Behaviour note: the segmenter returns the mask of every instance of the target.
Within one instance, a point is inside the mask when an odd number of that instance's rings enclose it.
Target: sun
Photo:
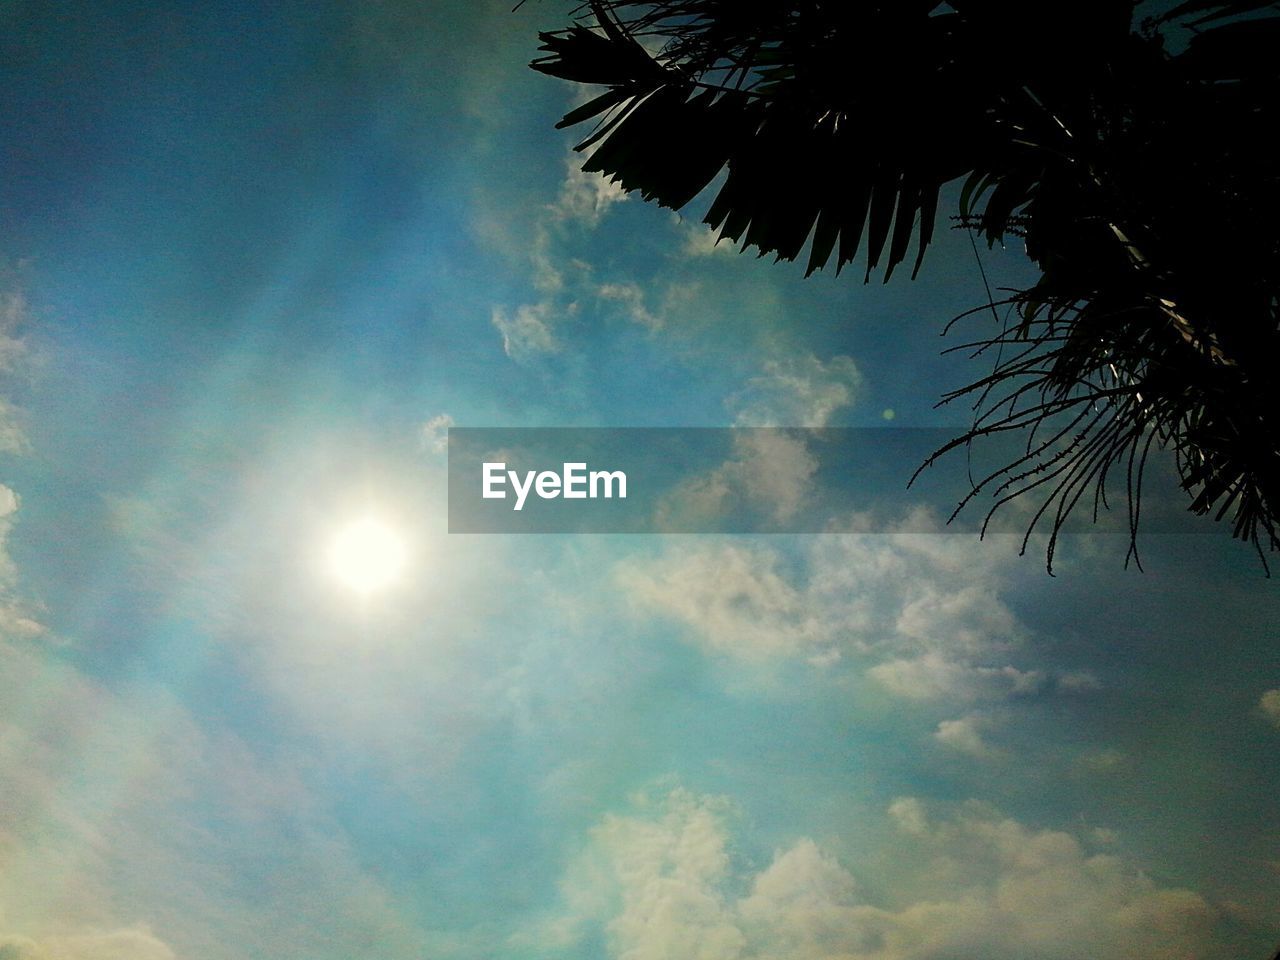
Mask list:
[[[330,543],[327,555],[330,570],[337,579],[356,593],[366,597],[395,584],[403,574],[408,552],[404,539],[387,522],[372,516],[367,516],[349,523],[338,531]]]

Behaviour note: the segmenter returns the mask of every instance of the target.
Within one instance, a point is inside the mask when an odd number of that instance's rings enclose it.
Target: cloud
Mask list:
[[[620,582],[641,609],[682,624],[686,640],[715,653],[750,662],[792,657],[830,668],[843,660],[861,664],[889,692],[911,699],[951,698],[963,702],[1030,694],[1055,688],[1048,673],[1014,666],[1005,658],[1025,641],[1027,632],[1000,595],[1009,583],[1008,560],[991,545],[956,536],[834,534],[797,540],[795,553],[785,553],[770,542],[674,544],[656,557],[626,561],[619,568]]]
[[[665,325],[662,318],[651,313],[645,305],[645,297],[639,286],[634,283],[605,283],[597,287],[597,294],[602,299],[619,303],[624,309],[630,320],[652,331],[657,331]]]
[[[267,761],[231,733],[209,732],[168,692],[135,683],[118,693],[28,645],[0,644],[0,768],[5,771],[4,803],[0,805],[0,843],[6,868],[0,874],[0,903],[7,909],[0,926],[0,955],[42,960],[165,960],[179,954],[213,960],[266,955],[277,959],[363,956],[374,943],[381,958],[422,957],[421,933],[405,920],[382,882],[366,873],[345,832],[310,788],[289,750]]]
[[[0,482],[0,643],[7,641],[27,641],[45,634],[45,627],[36,620],[30,604],[18,596],[18,572],[8,551],[8,542],[21,502],[18,493]],[[12,282],[11,271],[0,269],[0,280],[9,284],[8,289],[0,290],[0,375],[11,376],[20,370],[27,355],[27,347],[21,331],[30,321],[30,309],[21,288]],[[20,413],[7,399],[0,397],[0,452],[18,454],[29,452],[29,443],[19,423]]]
[[[176,955],[167,944],[153,936],[149,929],[144,926],[121,929],[109,932],[66,936],[52,936],[39,941],[17,936],[0,936],[0,960],[175,960]]]
[[[730,543],[683,548],[672,552],[659,563],[622,565],[617,576],[629,595],[644,608],[658,611],[692,628],[695,641],[710,650],[752,662],[778,657],[822,658],[836,640],[830,626],[810,604],[805,591],[798,589],[779,572],[779,555],[763,547]]]
[[[548,300],[535,304],[525,304],[518,307],[512,316],[500,307],[493,307],[491,319],[494,326],[501,333],[505,355],[518,362],[524,362],[537,356],[557,351],[559,346],[552,331],[553,306]]]
[[[703,257],[723,255],[732,255],[738,251],[734,241],[726,240],[721,242],[719,232],[698,221],[687,221],[681,218],[677,218],[683,238],[681,250],[684,255],[690,257]]]
[[[1086,775],[1109,775],[1124,771],[1131,766],[1130,758],[1122,751],[1112,748],[1090,749],[1077,757],[1074,764],[1077,772]]]
[[[15,573],[12,561],[4,547],[4,543],[12,527],[13,519],[19,508],[20,500],[17,494],[10,488],[0,483],[0,582],[7,582],[11,581]]]
[[[30,317],[30,309],[24,292],[19,287],[12,287],[0,293],[0,373],[13,373],[18,366],[20,360],[26,355],[26,345],[21,336],[21,328],[28,324]]]
[[[734,455],[712,471],[687,479],[659,504],[656,520],[658,528],[672,531],[705,528],[726,515],[743,511],[758,512],[778,523],[785,523],[794,517],[811,493],[819,461],[810,453],[806,439],[791,433],[768,430],[739,430],[732,435]]]
[[[452,416],[443,413],[434,416],[427,420],[423,425],[420,432],[421,440],[425,447],[435,453],[444,453],[448,447],[448,429],[456,425]]]
[[[1090,671],[1070,671],[1059,675],[1056,681],[1059,688],[1065,692],[1078,693],[1087,693],[1101,689],[1103,685],[1100,679]]]
[[[610,814],[590,833],[590,845],[570,868],[562,885],[566,913],[543,925],[541,933],[556,931],[558,948],[601,929],[611,957],[621,960],[834,960],[918,960],[954,956],[981,956],[999,960],[1034,957],[1057,960],[1086,956],[1116,960],[1185,960],[1209,955],[1217,911],[1192,890],[1159,886],[1137,867],[1114,854],[1092,852],[1085,841],[1063,831],[1035,829],[976,804],[949,819],[933,821],[918,798],[901,798],[888,809],[898,836],[887,836],[903,878],[873,897],[862,892],[853,872],[809,837],[777,849],[768,865],[756,871],[731,857],[730,803],[677,788],[662,798],[641,798],[627,814]]]
[[[512,311],[496,304],[492,309],[491,321],[501,334],[505,353],[513,360],[523,363],[560,350],[555,328],[561,320],[578,312],[577,298],[588,291],[577,289],[591,273],[591,267],[583,260],[563,255],[560,249],[575,229],[593,231],[612,206],[627,198],[621,188],[600,175],[582,172],[581,165],[584,158],[570,150],[566,158],[566,173],[555,201],[544,205],[533,226],[533,237],[529,252],[532,286],[543,297],[532,303],[521,304]],[[603,284],[595,289],[600,298],[622,301],[633,319],[655,329],[662,323],[645,309],[642,294],[634,284]]]
[[[920,799],[908,796],[896,798],[889,806],[887,812],[891,820],[900,832],[913,836],[925,836],[929,830],[928,820],[924,804]]]
[[[30,310],[25,296],[20,287],[14,285],[7,271],[0,271],[0,277],[10,284],[8,289],[0,290],[0,374],[10,376],[18,372],[27,354],[26,343],[21,331],[30,321]],[[15,454],[26,453],[29,449],[29,443],[20,423],[20,411],[6,397],[0,397],[0,452]],[[11,561],[3,550],[3,538],[7,536],[13,515],[18,507],[18,496],[8,487],[0,485],[0,577],[7,582],[12,580],[13,574]]]
[[[742,429],[733,436],[734,455],[717,468],[683,482],[660,506],[657,525],[671,531],[704,528],[725,515],[746,511],[761,512],[775,522],[784,524],[794,517],[813,492],[813,478],[820,466],[803,434],[762,429]],[[837,411],[851,404],[861,376],[849,356],[838,355],[825,362],[810,354],[768,361],[746,387],[727,401],[737,427],[764,428],[782,426],[823,428]]]
[[[998,753],[983,737],[982,732],[993,724],[990,718],[977,715],[970,715],[961,718],[940,721],[934,735],[936,740],[943,745],[958,752],[977,758],[994,758]]]
[[[656,818],[608,816],[592,833],[592,841],[621,893],[622,909],[607,924],[612,940],[626,947],[618,954],[628,960],[662,960],[679,957],[691,960],[716,960],[739,953],[744,942],[717,890],[728,874],[727,836],[721,822],[722,802],[676,789],[660,803]]]
[[[30,604],[20,597],[18,591],[18,572],[7,550],[7,542],[20,506],[20,497],[10,488],[0,483],[0,643],[7,641],[27,641],[45,635],[46,629],[36,618]]]
[[[1262,714],[1266,718],[1278,728],[1280,728],[1280,689],[1272,689],[1263,693],[1259,701],[1258,707]]]
[[[867,673],[895,695],[914,700],[930,700],[944,697],[964,701],[1001,698],[1038,693],[1045,688],[1048,680],[1042,671],[1024,671],[1010,665],[997,667],[976,665],[949,657],[940,652],[932,651],[917,657],[890,660],[870,668]]]
[[[569,149],[565,159],[566,173],[555,202],[547,207],[552,221],[576,223],[590,229],[596,227],[609,209],[627,199],[627,195],[620,185],[600,174],[586,172],[581,168],[589,159],[589,154],[585,155]]]
[[[10,271],[0,269],[0,280],[9,283],[8,289],[0,290],[0,376],[12,376],[20,372],[28,355],[27,344],[22,331],[30,323],[30,309],[24,293],[9,275]],[[29,442],[21,425],[21,411],[5,397],[0,397],[0,452],[20,454],[29,451]]]
[[[744,388],[729,399],[728,404],[738,426],[790,426],[823,427],[829,425],[834,413],[853,404],[862,377],[852,358],[838,354],[825,362],[811,353],[766,361],[760,373],[749,380]]]
[[[617,567],[618,581],[641,612],[677,623],[683,640],[718,656],[761,665],[786,659],[804,661],[822,670],[858,670],[896,698],[958,706],[1052,696],[1086,696],[1102,684],[1092,673],[1080,670],[1060,671],[1021,662],[1034,656],[1031,634],[1005,600],[1019,585],[1016,551],[998,540],[980,541],[961,536],[890,532],[882,534],[831,534],[787,540],[673,542],[657,555],[626,560]],[[914,514],[901,523],[913,530],[925,525],[928,518]],[[711,487],[705,494],[710,501],[722,492]]]

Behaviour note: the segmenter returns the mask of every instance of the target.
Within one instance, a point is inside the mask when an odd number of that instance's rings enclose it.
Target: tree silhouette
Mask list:
[[[564,30],[541,34],[545,54],[531,65],[545,74],[605,88],[557,126],[597,121],[576,149],[588,153],[584,167],[677,210],[716,183],[705,221],[727,239],[789,261],[808,247],[806,275],[831,263],[837,271],[860,256],[887,281],[915,245],[914,277],[933,237],[941,187],[963,181],[957,220],[993,245],[1018,236],[1042,276],[980,308],[1007,309],[1004,328],[965,346],[992,359],[992,372],[942,399],[974,403],[974,427],[935,455],[984,437],[1014,433],[1026,438],[1021,455],[974,486],[1002,503],[1029,493],[1043,497],[1026,536],[1044,519],[1051,525],[1048,565],[1065,518],[1084,501],[1096,514],[1110,477],[1123,476],[1134,559],[1145,463],[1153,448],[1172,448],[1192,512],[1231,519],[1233,535],[1253,544],[1266,568],[1266,552],[1276,550],[1280,484],[1280,329],[1280,163],[1271,142],[1280,111],[1280,4],[1245,0],[1193,0],[1142,18],[1134,0],[794,0],[788,4],[762,0],[590,0]]]

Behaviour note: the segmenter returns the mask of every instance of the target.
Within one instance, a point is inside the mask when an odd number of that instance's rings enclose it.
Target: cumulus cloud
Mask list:
[[[1011,664],[1010,656],[1027,642],[1027,631],[1002,597],[1010,582],[1010,559],[989,545],[959,537],[921,534],[835,534],[798,541],[796,552],[785,552],[770,542],[673,544],[657,557],[626,561],[617,568],[620,582],[641,610],[679,623],[686,640],[717,654],[751,662],[794,657],[829,669],[842,661],[862,670],[892,694],[909,699],[964,703],[1030,696],[1083,685],[1077,675],[1065,684],[1053,672]]]
[[[779,555],[761,546],[728,544],[698,546],[675,551],[660,563],[623,565],[618,576],[632,598],[648,609],[657,610],[693,628],[695,640],[708,649],[742,659],[758,661],[775,657],[823,658],[835,640],[830,627],[811,607],[805,594],[779,572]]]
[[[794,517],[812,491],[814,475],[819,465],[803,436],[771,430],[740,430],[733,434],[733,456],[709,472],[692,477],[677,486],[658,506],[656,524],[661,529],[673,531],[706,528],[725,515],[748,511],[783,524]]]
[[[612,939],[626,948],[619,953],[629,960],[662,960],[679,957],[694,960],[715,960],[739,954],[744,941],[717,889],[728,875],[727,835],[722,824],[721,802],[676,790],[661,803],[654,818],[609,816],[593,832],[592,840],[621,892],[621,909],[607,924]]]
[[[872,897],[862,893],[852,871],[811,839],[801,838],[776,851],[763,870],[734,865],[728,802],[678,789],[622,815],[610,815],[592,831],[589,845],[563,884],[567,914],[543,929],[560,932],[559,945],[601,928],[611,957],[633,960],[833,960],[923,960],[945,956],[980,956],[1001,960],[1032,956],[1054,960],[1086,956],[1119,960],[1185,960],[1208,955],[1217,911],[1195,891],[1160,886],[1133,864],[1114,854],[1093,852],[1086,842],[1066,832],[1033,828],[977,805],[945,820],[934,821],[917,798],[901,798],[890,807],[889,820],[896,828],[895,857],[906,869],[899,888]]]
[[[751,378],[742,390],[729,399],[728,404],[739,426],[788,426],[821,427],[829,425],[834,414],[852,405],[862,377],[852,358],[839,354],[824,362],[812,353],[772,359],[764,364],[761,372]]]
[[[929,830],[929,825],[925,807],[923,803],[919,798],[907,796],[895,799],[889,806],[887,812],[892,822],[900,832],[913,836],[925,836]]]
[[[781,525],[792,519],[811,495],[819,462],[809,448],[809,439],[802,433],[760,429],[741,429],[733,436],[733,455],[714,470],[686,479],[660,506],[656,524],[664,530],[702,529],[725,515],[756,512]],[[783,426],[820,428],[827,425],[837,411],[851,404],[860,378],[852,359],[841,354],[825,362],[810,354],[771,360],[728,402],[738,428],[765,428]]]
[[[977,758],[991,758],[998,755],[998,751],[989,744],[982,733],[993,725],[991,718],[978,715],[970,715],[960,718],[940,721],[933,737],[941,744],[955,751]]]

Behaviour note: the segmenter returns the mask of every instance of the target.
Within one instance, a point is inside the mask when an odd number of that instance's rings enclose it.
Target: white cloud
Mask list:
[[[498,306],[492,309],[492,322],[502,335],[504,352],[512,359],[520,362],[528,360],[538,355],[555,352],[559,347],[552,330],[553,305],[548,301],[535,304],[525,304],[518,307],[512,316]]]
[[[993,758],[999,753],[983,738],[983,731],[990,728],[992,724],[991,718],[978,715],[970,715],[956,719],[944,720],[939,723],[934,735],[938,742],[951,749],[978,758]]]
[[[809,441],[802,433],[741,429],[733,437],[734,455],[713,470],[685,481],[660,506],[656,520],[659,528],[675,531],[705,528],[719,517],[748,508],[782,524],[792,519],[811,494],[819,462],[809,449]],[[811,354],[769,361],[728,404],[735,415],[736,427],[825,427],[834,413],[851,403],[859,381],[859,373],[849,356],[837,356],[825,362]]]
[[[686,639],[713,652],[751,662],[793,657],[829,668],[842,660],[860,667],[892,694],[913,700],[948,699],[961,703],[1033,695],[1060,687],[1051,672],[1012,665],[1007,657],[1027,640],[1026,630],[1001,597],[1010,582],[1009,560],[992,544],[960,537],[922,534],[832,534],[798,541],[799,551],[787,556],[770,542],[675,544],[656,557],[626,562],[619,567],[620,582],[643,611],[670,618],[683,626]]]
[[[435,453],[444,453],[448,446],[448,429],[456,425],[452,416],[442,413],[429,418],[423,425],[421,429],[421,439],[424,446]]]
[[[743,429],[733,435],[734,455],[713,470],[685,481],[660,506],[657,521],[659,528],[673,531],[706,528],[718,518],[745,508],[761,512],[782,524],[792,519],[811,494],[819,462],[809,449],[809,441],[802,433]],[[811,354],[767,361],[760,374],[750,379],[746,387],[727,401],[739,428],[824,427],[835,412],[851,403],[860,378],[852,359],[842,355],[825,362]]]
[[[18,511],[19,502],[18,494],[3,484],[0,484],[0,581],[8,582],[13,579],[14,572],[12,560],[4,549],[4,541],[9,539],[9,532],[13,526],[14,516]]]
[[[19,598],[17,592],[18,573],[8,552],[7,543],[20,506],[20,499],[17,492],[0,482],[0,642],[30,640],[45,633],[45,628],[35,618],[27,603]],[[20,288],[13,286],[0,292],[0,374],[11,375],[18,371],[27,353],[26,343],[22,336],[22,328],[29,322],[30,314],[26,299]],[[6,398],[0,397],[0,452],[20,454],[28,451],[29,443],[19,423],[19,411]],[[8,271],[0,271],[0,278],[9,281]]]
[[[560,350],[554,327],[562,318],[577,313],[577,304],[570,291],[582,277],[589,275],[591,267],[582,260],[562,255],[559,249],[570,226],[594,229],[611,206],[627,198],[621,188],[598,175],[581,171],[582,157],[570,151],[566,159],[566,173],[556,200],[544,206],[534,226],[529,255],[532,285],[543,299],[517,306],[513,313],[505,307],[494,305],[490,319],[502,336],[504,351],[513,361],[524,362]]]
[[[605,300],[620,303],[631,321],[652,331],[657,331],[664,326],[663,318],[650,312],[645,303],[645,295],[636,283],[605,283],[597,287],[597,295]]]
[[[974,807],[953,818],[935,823],[916,798],[899,799],[888,810],[901,833],[888,839],[904,878],[873,899],[862,895],[852,872],[811,839],[801,838],[777,851],[764,869],[734,868],[727,802],[678,790],[623,815],[609,815],[591,834],[591,842],[563,881],[566,912],[538,932],[556,931],[556,948],[581,939],[593,926],[605,932],[610,956],[627,960],[747,960],[924,960],[946,956],[981,956],[999,960],[1033,957],[1057,960],[1086,956],[1109,960],[1187,960],[1208,955],[1217,912],[1194,891],[1159,886],[1134,865],[1113,854],[1093,853],[1079,838],[1062,831],[1033,829],[988,809]]]
[[[729,399],[728,404],[738,426],[787,426],[826,427],[836,412],[852,405],[862,377],[852,358],[840,354],[825,362],[811,354],[772,359],[765,363],[760,373],[749,380],[743,390]]]
[[[888,808],[887,812],[891,820],[899,831],[912,836],[925,836],[929,830],[929,824],[924,804],[919,798],[907,796],[895,799]]]
[[[820,657],[834,641],[831,626],[816,616],[804,594],[778,572],[778,555],[762,547],[736,544],[698,546],[677,550],[657,564],[626,564],[619,568],[619,579],[633,599],[646,608],[655,609],[691,627],[697,641],[714,651],[754,661],[777,657]]]
[[[555,202],[548,207],[552,220],[558,222],[573,222],[589,228],[595,228],[611,207],[627,199],[627,195],[620,185],[600,174],[583,172],[582,166],[590,157],[570,150],[565,158],[566,174]]]
[[[727,839],[717,801],[676,790],[662,802],[657,819],[609,816],[592,833],[598,853],[611,869],[621,895],[622,909],[607,925],[612,939],[622,946],[618,956],[631,960],[716,960],[739,953],[743,941],[716,889],[728,873]]]
[[[82,934],[71,936],[50,936],[39,941],[19,936],[0,936],[0,960],[175,960],[176,955],[165,943],[155,937],[146,926],[119,929],[111,932]]]
[[[681,250],[686,257],[703,257],[721,255],[731,255],[738,251],[734,242],[729,240],[720,241],[720,233],[700,222],[686,221],[679,219],[678,221],[682,229],[683,239]]]
[[[912,700],[930,700],[944,697],[964,701],[995,699],[1037,693],[1045,688],[1048,680],[1042,671],[1024,671],[1010,665],[997,667],[976,665],[949,657],[938,651],[932,651],[917,657],[893,659],[870,668],[867,673],[896,695]]]
[[[18,596],[18,573],[7,549],[7,542],[20,505],[20,498],[12,489],[0,483],[0,643],[7,641],[26,641],[45,635],[46,629],[36,618],[29,605]]]
[[[707,473],[693,477],[681,484],[659,504],[656,520],[658,528],[673,531],[705,529],[725,514],[745,508],[760,512],[782,524],[793,518],[812,491],[812,479],[818,468],[818,460],[810,453],[806,439],[795,434],[769,430],[739,430],[733,434],[734,456]]]
[[[1263,692],[1258,705],[1262,715],[1280,729],[1280,689],[1274,689]]]
[[[15,454],[21,454],[29,451],[29,442],[20,424],[21,411],[6,399],[0,397],[0,452]]]

